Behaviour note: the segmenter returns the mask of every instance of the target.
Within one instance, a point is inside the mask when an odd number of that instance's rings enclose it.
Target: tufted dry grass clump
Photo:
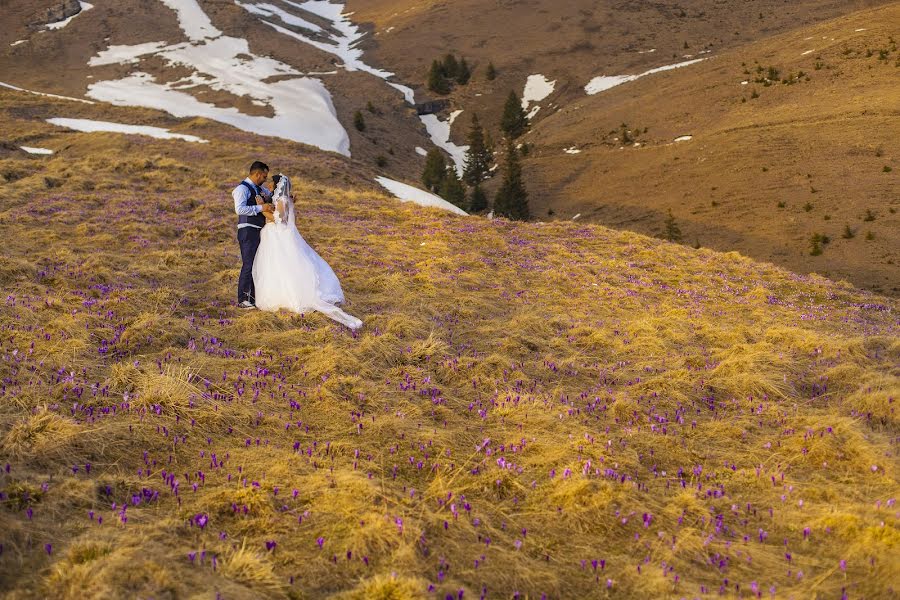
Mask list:
[[[286,151],[273,157],[296,170],[300,230],[340,275],[350,312],[364,319],[362,331],[352,333],[319,314],[242,312],[232,305],[239,257],[224,182],[249,156],[229,141],[214,150],[169,142],[72,135],[69,157],[51,157],[4,187],[19,194],[35,176],[58,176],[61,186],[34,193],[34,212],[0,208],[0,231],[13,269],[6,277],[0,323],[0,591],[12,598],[192,597],[198,594],[231,598],[495,598],[804,597],[892,597],[900,576],[898,559],[897,301],[813,276],[802,276],[739,256],[678,246],[643,236],[575,223],[517,223],[460,217],[397,203],[362,186],[341,188],[315,179],[307,162]],[[171,159],[165,176],[141,183],[135,161]],[[196,188],[194,207],[172,199],[201,176],[218,183]],[[76,183],[93,150],[97,157],[91,191]]]

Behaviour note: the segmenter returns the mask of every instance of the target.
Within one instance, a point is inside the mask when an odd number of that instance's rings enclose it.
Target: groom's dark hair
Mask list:
[[[251,174],[258,171],[269,171],[269,166],[264,163],[260,161],[254,161],[251,165],[249,171]]]

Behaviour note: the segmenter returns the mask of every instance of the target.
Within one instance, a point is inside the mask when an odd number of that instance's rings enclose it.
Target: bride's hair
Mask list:
[[[273,189],[277,188],[279,182],[283,175],[279,174],[275,174],[277,175],[274,175],[272,180],[273,182]]]

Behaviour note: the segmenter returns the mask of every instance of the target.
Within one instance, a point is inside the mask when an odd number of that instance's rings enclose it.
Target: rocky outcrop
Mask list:
[[[41,26],[52,23],[62,21],[79,13],[82,9],[78,0],[63,0],[54,3],[43,11],[36,14],[32,20],[32,26]]]

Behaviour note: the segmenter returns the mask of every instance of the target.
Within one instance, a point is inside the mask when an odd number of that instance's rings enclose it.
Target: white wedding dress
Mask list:
[[[338,278],[330,267],[302,237],[296,227],[290,180],[282,175],[272,196],[276,209],[274,223],[267,223],[262,229],[259,247],[255,256],[252,271],[256,295],[255,299],[257,308],[267,311],[273,311],[283,308],[299,313],[316,310],[354,330],[362,326],[362,321],[340,309],[336,304],[344,302],[344,296]]]

